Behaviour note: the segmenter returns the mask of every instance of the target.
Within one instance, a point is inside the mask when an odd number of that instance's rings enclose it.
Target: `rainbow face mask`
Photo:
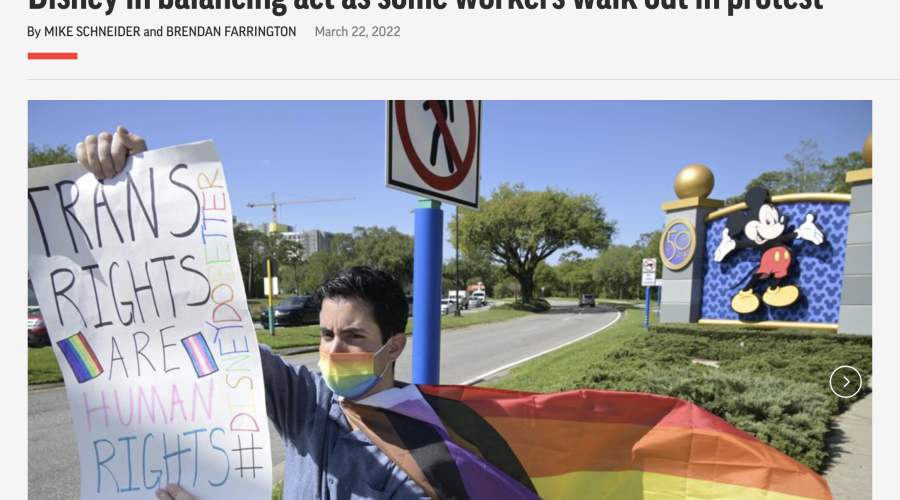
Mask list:
[[[391,343],[389,342],[373,353],[368,352],[348,353],[320,353],[320,359],[318,364],[326,384],[334,393],[348,399],[355,399],[365,394],[381,381],[390,363],[387,363],[381,375],[375,375],[375,357]]]

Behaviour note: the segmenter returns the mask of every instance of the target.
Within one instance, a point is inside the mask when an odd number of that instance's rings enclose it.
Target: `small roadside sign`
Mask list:
[[[424,101],[388,100],[387,104],[386,171],[386,186],[391,188],[459,206],[477,209],[479,201],[481,104],[480,100],[428,100]]]
[[[653,272],[648,272],[642,273],[642,286],[649,287],[656,286],[656,275],[655,271]]]
[[[651,272],[655,272],[657,268],[657,258],[645,258],[642,262],[642,272],[647,273]]]
[[[278,277],[272,277],[273,290],[272,295],[277,295],[280,293],[278,283]],[[269,280],[264,278],[264,295],[270,295],[269,288]]]

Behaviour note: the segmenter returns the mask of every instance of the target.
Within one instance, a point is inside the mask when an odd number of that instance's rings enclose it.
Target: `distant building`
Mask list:
[[[298,242],[302,245],[303,251],[302,257],[305,261],[311,255],[319,251],[329,251],[334,234],[317,230],[309,230],[300,232],[288,232],[282,233],[282,236],[289,240]]]
[[[265,234],[280,233],[284,234],[287,233],[293,233],[295,228],[289,225],[278,223],[263,223],[265,224],[260,224],[255,228]]]

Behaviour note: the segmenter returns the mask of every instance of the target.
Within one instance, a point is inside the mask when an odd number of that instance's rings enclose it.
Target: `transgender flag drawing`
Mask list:
[[[81,332],[76,334],[57,343],[57,345],[66,358],[76,377],[79,383],[83,383],[100,375],[103,370],[92,349]]]
[[[206,341],[200,332],[182,339],[182,342],[190,357],[197,376],[201,378],[205,376],[217,372],[218,368]]]

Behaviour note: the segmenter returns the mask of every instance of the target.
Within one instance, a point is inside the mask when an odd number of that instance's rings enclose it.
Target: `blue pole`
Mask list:
[[[441,275],[443,240],[443,213],[440,203],[426,198],[420,198],[415,212],[413,306],[412,383],[417,384],[439,385],[440,361],[440,325]]]
[[[662,289],[660,285],[657,289],[657,302],[658,300],[657,309],[657,315],[659,318],[661,306],[661,295]]]
[[[645,308],[645,317],[644,328],[647,329],[649,328],[650,300],[650,286],[645,287],[646,291]]]

